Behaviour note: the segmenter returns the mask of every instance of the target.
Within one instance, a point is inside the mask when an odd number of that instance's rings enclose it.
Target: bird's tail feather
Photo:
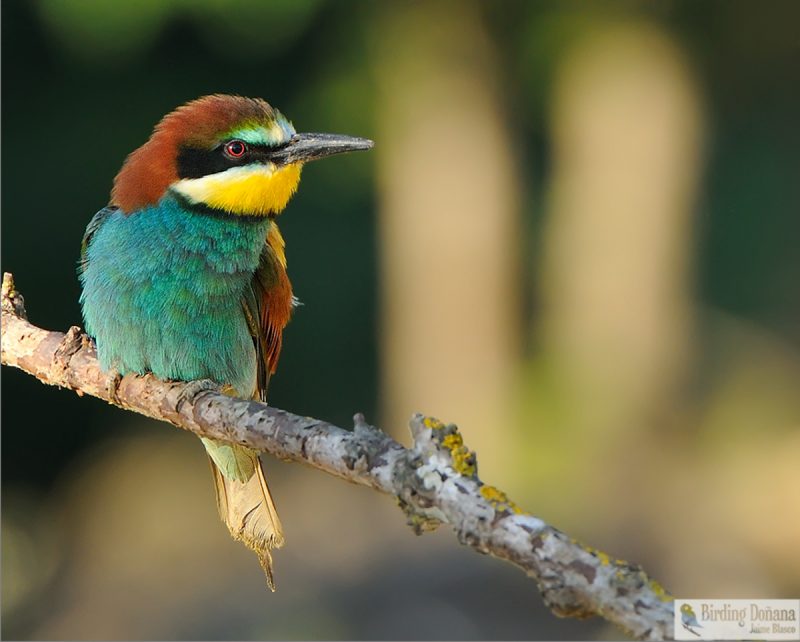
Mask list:
[[[202,439],[208,452],[215,486],[219,514],[234,538],[241,541],[257,554],[271,590],[275,590],[272,568],[271,549],[281,547],[284,542],[282,527],[264,475],[257,452],[246,447],[206,439]]]

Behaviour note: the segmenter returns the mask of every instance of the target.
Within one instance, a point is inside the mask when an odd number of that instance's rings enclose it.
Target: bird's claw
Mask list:
[[[115,405],[120,406],[122,405],[117,393],[118,393],[119,387],[123,377],[116,368],[111,368],[107,373],[105,384],[105,389],[110,402]]]
[[[176,403],[176,409],[179,413],[184,403],[189,402],[193,402],[199,394],[205,391],[219,391],[219,386],[212,381],[207,379],[188,382],[184,385],[178,396]]]

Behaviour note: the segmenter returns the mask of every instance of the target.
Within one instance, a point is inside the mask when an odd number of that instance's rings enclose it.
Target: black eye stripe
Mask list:
[[[265,163],[270,161],[270,154],[282,149],[286,145],[272,146],[247,144],[247,150],[240,158],[232,158],[225,154],[224,150],[226,145],[232,141],[226,141],[211,150],[185,146],[179,148],[176,163],[176,167],[179,178],[193,179],[224,171],[233,167],[241,166],[259,162]]]

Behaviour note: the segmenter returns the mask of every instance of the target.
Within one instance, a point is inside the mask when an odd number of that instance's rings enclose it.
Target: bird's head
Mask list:
[[[306,162],[338,153],[369,149],[374,145],[370,140],[335,134],[297,134],[290,122],[263,100],[229,95],[210,95],[187,103],[163,118],[147,142],[129,155],[114,182],[111,203],[130,213],[156,203],[169,192],[195,206],[211,209],[227,215],[255,217],[273,216],[281,212],[298,187],[302,165]]]

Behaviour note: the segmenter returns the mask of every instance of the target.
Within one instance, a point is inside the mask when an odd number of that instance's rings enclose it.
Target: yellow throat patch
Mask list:
[[[218,173],[194,179],[182,179],[173,185],[172,189],[193,202],[241,216],[265,216],[282,211],[298,187],[301,173],[302,164],[295,163],[279,167],[270,163],[237,167]]]

